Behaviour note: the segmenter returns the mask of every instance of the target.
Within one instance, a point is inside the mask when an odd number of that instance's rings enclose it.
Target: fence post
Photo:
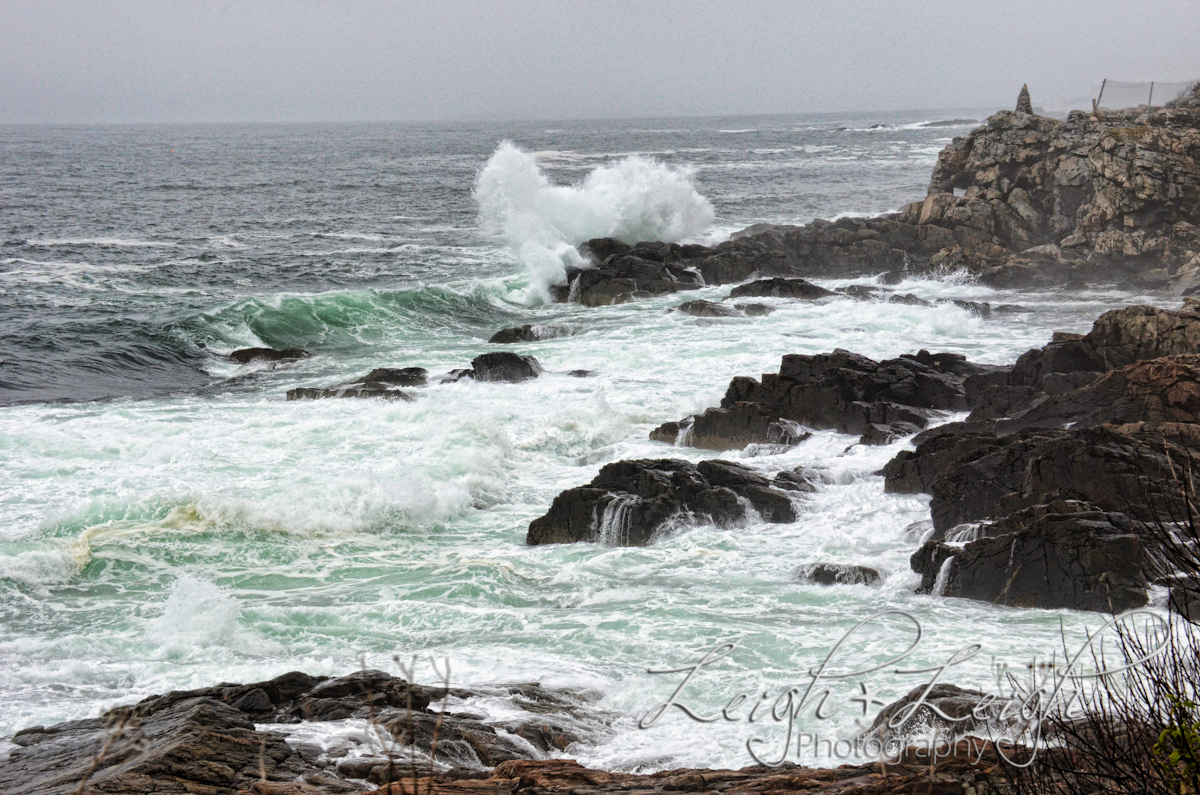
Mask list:
[[[1107,79],[1105,78],[1102,83],[1102,85],[1098,96],[1093,102],[1093,112],[1097,114],[1099,113],[1100,106],[1100,102],[1102,98],[1105,87],[1106,87]]]
[[[1150,86],[1150,92],[1148,102],[1148,106],[1152,107],[1152,102],[1154,87],[1154,83],[1155,82],[1151,81]]]

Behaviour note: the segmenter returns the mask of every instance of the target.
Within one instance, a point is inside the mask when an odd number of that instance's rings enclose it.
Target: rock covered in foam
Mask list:
[[[790,576],[792,580],[829,586],[837,584],[878,586],[882,582],[882,578],[878,571],[870,567],[848,564],[822,563],[802,565],[794,569]]]
[[[796,512],[791,498],[764,475],[748,467],[728,461],[712,460],[696,464],[676,459],[647,459],[620,461],[606,465],[589,484],[562,492],[556,497],[547,513],[529,524],[526,542],[530,545],[587,541],[623,546],[645,546],[660,533],[685,523],[710,523],[727,526],[746,519],[750,508],[771,524],[796,521]]]

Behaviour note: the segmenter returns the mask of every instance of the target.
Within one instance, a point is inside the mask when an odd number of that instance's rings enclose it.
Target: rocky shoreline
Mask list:
[[[1187,300],[1179,311],[1138,305],[1105,313],[1087,335],[1061,334],[1007,366],[981,365],[955,354],[923,351],[879,362],[848,351],[784,357],[778,373],[733,379],[719,407],[656,427],[652,439],[723,452],[755,445],[784,450],[821,428],[859,436],[858,444],[886,445],[911,437],[916,448],[899,452],[881,471],[887,492],[931,494],[931,514],[910,561],[922,591],[1013,606],[1118,612],[1147,604],[1154,585],[1170,589],[1172,607],[1200,615],[1200,595],[1162,577],[1150,525],[1189,509],[1173,473],[1200,464],[1200,301]],[[665,771],[648,776],[590,770],[560,756],[612,722],[586,694],[552,691],[533,683],[474,688],[420,686],[375,670],[332,679],[293,672],[266,682],[170,692],[90,719],[19,731],[0,767],[0,790],[13,795],[96,793],[318,794],[709,792],[1008,793],[995,748],[983,743],[974,762],[954,754],[936,764],[910,748],[896,764]],[[756,298],[922,302],[886,288],[910,275],[966,274],[987,285],[1022,288],[1108,284],[1189,294],[1200,289],[1200,102],[1200,96],[1168,107],[1050,119],[1020,110],[1000,113],[941,152],[926,198],[890,215],[787,226],[755,225],[716,247],[595,239],[580,247],[591,266],[570,269],[554,298],[594,307],[735,283],[727,302],[687,301],[677,310],[701,317],[752,317],[770,313],[770,305],[731,301]],[[802,468],[769,473],[728,461],[689,462],[666,458],[613,462],[588,484],[564,491],[528,529],[527,543],[647,544],[690,523],[794,522],[822,476]],[[351,383],[291,390],[287,398],[365,397],[408,400],[430,380],[424,368],[380,368]],[[519,382],[542,374],[534,357],[493,351],[438,379]],[[357,747],[326,748],[289,739],[288,725],[358,720],[364,739]],[[816,563],[794,573],[811,582],[869,588],[879,577],[870,569]],[[495,724],[461,706],[470,698],[502,695],[523,712],[520,718]],[[488,342],[505,345],[559,337],[570,330],[531,325],[500,331]],[[238,364],[293,362],[309,356],[302,350],[247,349],[230,355]],[[828,291],[806,278],[877,276],[880,284]],[[959,301],[959,307],[983,316],[1023,309]],[[963,421],[943,422],[951,412],[970,412]]]
[[[422,793],[610,793],[739,792],[888,793],[913,791],[1007,793],[1000,758],[990,742],[970,740],[942,748],[934,765],[927,746],[897,747],[886,763],[846,764],[834,769],[802,767],[794,764],[736,770],[680,769],[649,774],[617,773],[586,768],[561,755],[582,739],[579,732],[603,730],[613,717],[595,708],[585,694],[549,690],[533,683],[476,688],[432,687],[413,684],[380,671],[366,670],[334,679],[293,672],[265,682],[165,693],[91,719],[23,730],[12,738],[16,748],[0,761],[0,790],[9,795],[45,795],[187,793],[194,795],[415,795]],[[288,726],[311,722],[356,721],[362,726],[356,741],[328,747],[289,738]],[[484,721],[457,706],[471,697],[505,695],[523,716],[500,722]],[[925,701],[953,714],[972,693],[943,686]],[[883,712],[876,725],[913,700],[919,689]]]

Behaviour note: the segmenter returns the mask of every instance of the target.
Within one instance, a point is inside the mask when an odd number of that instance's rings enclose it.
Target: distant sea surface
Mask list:
[[[737,692],[780,691],[820,661],[840,635],[877,610],[907,610],[926,630],[911,666],[939,664],[964,643],[983,642],[982,653],[944,679],[985,688],[1004,664],[1025,668],[1101,622],[1095,614],[1019,610],[916,594],[908,561],[928,513],[926,497],[884,494],[879,468],[905,445],[854,447],[856,439],[825,430],[787,453],[744,459],[768,473],[805,464],[825,474],[795,524],[692,528],[644,548],[524,545],[525,530],[561,490],[588,482],[605,463],[625,458],[714,455],[648,441],[650,428],[716,404],[732,376],[776,372],[781,355],[847,349],[879,359],[926,348],[1004,364],[1059,330],[1082,331],[1106,308],[1169,299],[1110,291],[1014,293],[985,288],[956,275],[897,286],[922,297],[1024,304],[1035,312],[983,320],[953,306],[779,302],[770,317],[716,322],[668,312],[680,295],[597,309],[545,302],[582,240],[601,235],[713,243],[748,225],[883,213],[923,197],[939,149],[974,125],[927,127],[927,121],[983,117],[982,111],[470,125],[351,125],[0,127],[0,701],[0,738],[26,726],[79,718],[163,690],[259,680],[291,670],[337,675],[368,665],[398,673],[393,655],[450,657],[456,682],[532,681],[592,691],[619,720],[572,751],[584,763],[618,769],[748,765],[745,724],[697,725],[674,711],[643,732],[635,719],[668,696],[682,677],[646,672],[691,664],[720,642],[738,647],[687,691],[693,709],[715,713]],[[421,388],[416,402],[284,400],[287,389],[352,381],[375,367],[423,366],[433,375],[469,365],[497,329],[526,323],[557,324],[571,335],[508,348],[538,357],[547,374],[521,385],[459,382]],[[795,566],[822,560],[870,565],[885,574],[883,587],[802,585],[788,579]],[[857,680],[837,684],[838,711],[815,730],[846,735],[861,725]],[[850,642],[847,656],[882,660],[906,638],[903,620]],[[315,355],[293,364],[238,366],[226,354],[250,346],[305,349]],[[885,669],[870,681],[888,701],[923,681]],[[721,300],[730,288],[711,286],[685,296]],[[500,717],[508,707],[497,701],[472,707]]]

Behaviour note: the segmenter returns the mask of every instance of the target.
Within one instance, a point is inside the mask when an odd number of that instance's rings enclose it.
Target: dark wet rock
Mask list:
[[[998,314],[1027,314],[1032,313],[1036,310],[1017,304],[1001,304],[992,307],[991,312]]]
[[[857,300],[886,300],[889,295],[892,291],[887,288],[866,284],[857,284],[835,289],[835,292],[846,295]]]
[[[333,679],[294,672],[263,682],[241,685],[228,684],[149,697],[132,706],[115,709],[100,718],[24,730],[12,738],[17,747],[0,765],[0,791],[14,795],[74,795],[94,764],[96,752],[111,735],[116,737],[90,773],[88,792],[175,793],[310,795],[358,792],[367,789],[348,776],[385,784],[395,772],[385,758],[328,759],[322,749],[298,744],[294,749],[280,732],[255,730],[255,724],[352,719],[372,720],[382,731],[428,755],[439,714],[430,704],[441,699],[504,698],[515,708],[514,716],[497,724],[454,713],[442,715],[436,756],[440,770],[454,769],[466,776],[504,762],[561,752],[580,739],[573,728],[590,723],[600,729],[610,717],[590,709],[581,697],[548,690],[534,683],[449,689],[411,684],[380,671],[367,670]]]
[[[561,327],[536,324],[526,324],[522,326],[506,328],[495,333],[487,342],[494,344],[513,344],[523,342],[533,342],[565,336],[570,332]]]
[[[886,299],[888,303],[926,307],[934,306],[932,303],[910,293],[908,294],[890,294]]]
[[[423,386],[427,384],[427,370],[419,367],[405,368],[378,368],[354,382],[321,388],[296,388],[287,391],[287,400],[310,400],[332,398],[375,398],[389,400],[400,400],[408,402],[415,400],[415,394],[397,388],[403,386]]]
[[[371,382],[367,383],[354,383],[322,388],[295,388],[287,391],[286,399],[290,401],[297,400],[311,400],[333,398],[369,398],[410,402],[416,399],[415,394],[394,388],[384,383]]]
[[[817,473],[802,465],[793,469],[779,472],[771,481],[771,485],[779,489],[804,493],[812,493],[818,490],[816,484],[822,480]]]
[[[920,427],[910,422],[899,421],[886,425],[875,423],[869,424],[860,439],[860,444],[876,446],[890,444],[898,440],[915,434],[921,431]]]
[[[1002,437],[989,434],[935,436],[920,443],[915,451],[903,451],[884,467],[885,490],[894,493],[931,493],[930,514],[939,533],[964,523],[998,519],[1016,511],[1057,500],[1076,500],[1090,503],[1105,511],[1132,513],[1140,519],[1180,515],[1186,510],[1171,473],[1174,466],[1200,465],[1200,428],[1192,424],[1135,424],[1068,429],[1034,429]]]
[[[687,431],[679,440],[691,446],[717,450],[740,449],[750,444],[784,444],[788,435],[800,442],[811,429],[831,429],[862,436],[871,425],[888,426],[890,433],[907,435],[910,426],[923,429],[935,410],[961,411],[968,407],[964,378],[994,371],[994,367],[970,363],[962,355],[924,351],[880,362],[839,349],[830,354],[784,356],[778,374],[764,374],[761,381],[746,377],[734,378],[719,406],[687,419],[665,425],[652,432],[652,438],[675,441],[681,430]],[[887,433],[874,428],[871,438]]]
[[[959,549],[941,547],[941,555],[949,560],[942,593],[946,596],[962,597],[1016,607],[1061,608],[1119,613],[1148,603],[1147,559],[1142,543],[1125,514],[1087,512],[1066,514],[1049,514],[1037,517],[1017,532],[976,540]],[[937,559],[927,548],[940,542],[931,541],[914,555],[914,566]],[[919,571],[927,582],[931,572],[925,569]]]
[[[652,542],[656,535],[685,523],[709,522],[726,527],[747,518],[747,503],[768,522],[784,523],[796,520],[795,508],[786,493],[773,487],[770,480],[755,470],[728,461],[706,461],[696,465],[677,459],[619,461],[605,466],[587,486],[569,489],[556,496],[547,514],[531,522],[526,539],[529,545],[586,541],[625,546],[643,546]]]
[[[829,586],[837,584],[878,586],[883,581],[878,571],[870,567],[847,564],[821,563],[804,565],[796,568],[791,574],[792,580]]]
[[[378,368],[373,370],[357,382],[364,384],[382,384],[398,386],[425,386],[427,382],[428,372],[425,368],[415,367],[405,368]]]
[[[736,308],[730,306],[705,300],[687,301],[674,309],[676,311],[702,318],[742,317],[746,316]]]
[[[253,361],[276,362],[288,362],[310,357],[310,352],[294,348],[279,350],[268,348],[256,347],[252,348],[233,350],[228,357],[240,364],[246,364]]]
[[[736,309],[748,317],[759,317],[769,315],[777,310],[773,307],[765,304],[755,303],[734,304],[735,309]]]
[[[1024,353],[1004,376],[993,373],[967,380],[966,387],[972,403],[971,421],[1013,416],[1052,396],[1063,394],[1087,385],[1107,371],[1139,361],[1180,354],[1200,353],[1200,315],[1189,305],[1177,312],[1148,306],[1133,306],[1104,313],[1086,335],[1056,332],[1047,346]]]
[[[543,369],[536,358],[505,352],[492,352],[475,357],[472,361],[473,379],[482,382],[502,382],[513,383],[533,379],[542,373]]]
[[[593,370],[580,369],[576,369],[567,372],[568,376],[579,378],[590,377],[595,374]]]
[[[787,298],[805,300],[816,300],[837,294],[800,278],[781,278],[777,277],[759,280],[735,287],[730,294],[729,298],[763,297]]]

